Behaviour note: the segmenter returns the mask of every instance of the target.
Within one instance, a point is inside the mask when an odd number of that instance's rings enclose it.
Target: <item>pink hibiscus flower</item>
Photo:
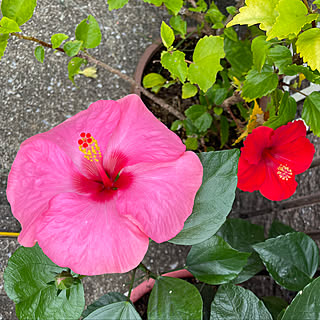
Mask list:
[[[244,147],[241,150],[241,154],[238,167],[238,186],[241,190],[251,192],[256,190],[260,191],[262,195],[271,200],[278,201],[286,199],[293,195],[297,186],[295,175],[303,172],[308,169],[312,161],[315,151],[314,147],[306,137],[306,128],[303,121],[299,120],[280,127],[274,131],[272,128],[262,126],[255,129],[249,134],[244,143]]]
[[[159,243],[171,239],[181,231],[185,221],[192,212],[195,195],[202,182],[202,164],[193,152],[185,152],[185,147],[177,135],[168,129],[150,113],[138,96],[130,95],[117,101],[97,101],[88,108],[49,131],[29,138],[21,145],[8,178],[7,196],[14,215],[21,223],[22,229],[18,240],[24,246],[33,246],[37,241],[47,256],[59,266],[71,268],[74,272],[89,275],[108,273],[119,273],[131,270],[141,262],[148,248],[149,237]]]

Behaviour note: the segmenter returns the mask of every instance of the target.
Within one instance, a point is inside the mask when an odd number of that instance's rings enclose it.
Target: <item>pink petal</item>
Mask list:
[[[126,189],[119,188],[118,192],[117,208],[122,215],[126,216],[139,226],[142,231],[152,239],[157,242],[161,242],[169,240],[179,233],[182,229],[185,221],[192,212],[195,196],[202,182],[203,169],[199,158],[192,152],[185,152],[178,160],[170,162],[157,164],[145,163],[138,164],[131,167],[126,167],[120,175],[128,173],[132,174],[132,180],[130,185]]]
[[[78,174],[76,168],[70,159],[57,145],[47,140],[42,140],[38,134],[39,139],[33,139],[22,146],[17,155],[13,164],[8,178],[7,197],[11,205],[13,214],[19,221],[22,227],[22,231],[19,237],[20,244],[27,246],[33,246],[35,242],[35,228],[38,218],[48,207],[49,201],[57,194],[73,190],[73,176]]]
[[[148,248],[149,240],[147,236],[136,226],[125,217],[118,214],[114,201],[100,202],[95,202],[91,200],[90,196],[79,195],[71,193],[57,195],[51,202],[48,211],[43,214],[38,225],[37,234],[37,240],[44,253],[54,262],[61,267],[70,267],[74,272],[85,275],[95,275],[107,273],[121,273],[129,271],[138,265],[143,258]]]
[[[78,168],[81,168],[84,157],[83,153],[78,150],[78,141],[82,132],[89,133],[96,139],[103,154],[111,135],[114,129],[118,124],[120,117],[120,107],[117,102],[110,100],[100,100],[90,105],[88,109],[80,112],[47,132],[36,135],[30,138],[23,143],[23,145],[40,138],[48,140],[59,146],[71,158]]]
[[[171,131],[154,116],[146,107],[137,95],[129,95],[117,101],[121,109],[121,119],[118,126],[114,131],[110,140],[106,154],[104,156],[104,166],[111,175],[116,175],[123,167],[142,162],[166,162],[174,160],[180,157],[185,150],[185,147],[178,136]]]

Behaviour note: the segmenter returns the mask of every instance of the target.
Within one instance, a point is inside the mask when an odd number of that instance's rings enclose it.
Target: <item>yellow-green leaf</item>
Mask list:
[[[0,22],[0,33],[5,34],[13,32],[21,32],[21,31],[17,22],[13,20],[6,17],[3,17]]]
[[[182,98],[185,99],[192,97],[196,95],[198,91],[197,87],[189,83],[185,83],[182,87]]]

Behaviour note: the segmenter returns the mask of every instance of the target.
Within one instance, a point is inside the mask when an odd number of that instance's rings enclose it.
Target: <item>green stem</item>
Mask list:
[[[312,11],[309,5],[307,0],[303,0],[304,3],[308,10],[308,13],[312,13]]]
[[[127,299],[128,303],[130,301],[131,291],[132,293],[133,286],[135,279],[136,272],[138,267],[137,266],[134,270],[133,268],[131,279],[129,290],[128,296]]]
[[[142,263],[140,263],[138,267],[138,269],[139,269],[146,273],[148,277],[150,277],[156,280],[158,277],[157,275],[153,273]]]

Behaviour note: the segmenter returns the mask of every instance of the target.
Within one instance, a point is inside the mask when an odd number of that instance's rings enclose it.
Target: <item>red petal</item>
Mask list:
[[[295,140],[301,137],[306,137],[306,128],[303,121],[301,120],[297,121],[291,122],[286,125],[282,126],[275,130],[273,135],[271,139],[272,143],[272,146],[277,146],[293,142]]]

